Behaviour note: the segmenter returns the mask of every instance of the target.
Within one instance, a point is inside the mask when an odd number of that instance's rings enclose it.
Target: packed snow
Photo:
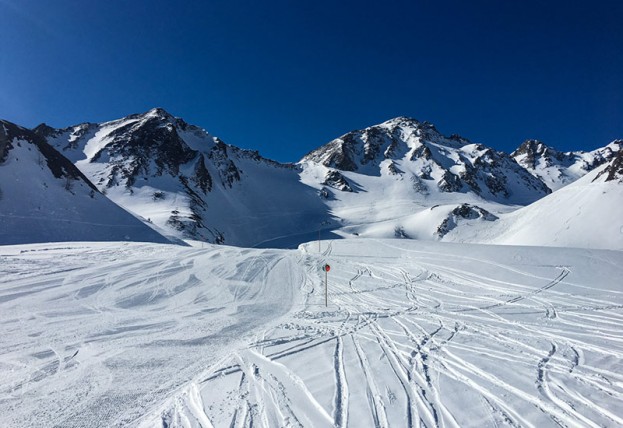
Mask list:
[[[623,288],[623,251],[476,245],[416,241],[356,239],[311,242],[295,250],[261,250],[199,244],[194,249],[170,245],[127,243],[79,243],[0,246],[0,323],[4,335],[0,345],[0,418],[3,426],[165,426],[169,427],[292,426],[316,427],[417,426],[622,426],[623,390]],[[328,304],[325,308],[324,272],[320,267],[328,263]]]

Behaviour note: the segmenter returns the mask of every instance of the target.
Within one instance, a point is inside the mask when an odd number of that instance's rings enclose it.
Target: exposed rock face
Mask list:
[[[623,140],[618,140],[613,143],[619,144],[622,148],[617,152],[615,157],[611,160],[608,166],[602,171],[601,171],[593,181],[597,181],[601,178],[605,176],[604,182],[613,181],[618,181],[619,183],[623,183]]]
[[[432,182],[441,192],[472,192],[486,199],[512,203],[525,203],[533,201],[551,192],[549,188],[521,167],[506,154],[469,141],[457,135],[446,137],[440,134],[432,124],[405,117],[400,117],[375,126],[349,133],[311,152],[303,158],[302,163],[312,162],[345,172],[352,172],[379,177],[385,173],[398,176],[410,171],[421,180]]]
[[[440,224],[436,232],[437,235],[441,238],[458,226],[459,222],[462,220],[472,220],[479,219],[483,221],[494,221],[499,218],[481,207],[469,204],[462,204],[451,211],[447,218]]]
[[[241,173],[234,163],[229,157],[228,154],[227,145],[216,138],[216,143],[209,153],[208,156],[217,168],[220,176],[222,185],[231,188],[235,182],[240,181],[241,177]]]
[[[349,183],[340,172],[334,170],[330,170],[326,175],[323,184],[334,188],[338,190],[349,192],[353,192],[353,190]]]
[[[202,193],[206,194],[211,191],[212,187],[212,180],[208,170],[205,164],[205,159],[203,154],[199,154],[199,156],[196,162],[192,179],[196,186],[200,188],[204,192]]]

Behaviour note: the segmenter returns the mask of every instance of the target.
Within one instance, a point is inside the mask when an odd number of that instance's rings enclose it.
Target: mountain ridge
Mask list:
[[[226,206],[236,213],[246,212],[248,216],[259,209],[256,202],[247,202],[242,198],[231,198],[232,194],[249,192],[257,175],[295,175],[297,168],[292,164],[284,164],[262,157],[257,151],[242,149],[228,144],[199,127],[191,125],[159,108],[140,114],[135,114],[100,124],[83,124],[51,132],[46,127],[48,142],[71,158],[99,188],[118,204],[148,219],[177,237],[219,243],[249,244],[235,237],[236,233],[225,221]],[[270,238],[259,233],[260,241]]]
[[[603,147],[590,151],[577,151],[561,152],[537,140],[527,140],[510,154],[512,158],[534,176],[540,179],[553,190],[557,190],[575,181],[596,168],[613,159],[623,148],[623,140],[615,140]]]
[[[198,126],[192,125],[160,108],[101,123],[86,123],[57,129],[41,123],[32,131],[68,158],[94,186],[114,202],[175,239],[187,239],[242,246],[295,245],[316,238],[319,230],[327,236],[356,237],[389,237],[452,241],[460,238],[465,227],[480,228],[501,223],[507,214],[550,195],[557,175],[543,173],[543,159],[555,159],[554,168],[563,165],[569,171],[556,184],[561,187],[614,159],[621,150],[621,142],[617,140],[602,148],[589,152],[558,152],[535,140],[528,140],[510,155],[457,135],[443,136],[433,124],[402,116],[359,130],[349,132],[311,151],[296,163],[281,163],[263,157],[257,152],[227,144]],[[621,167],[617,164],[601,173],[617,181]]]
[[[508,155],[477,143],[473,143],[459,135],[443,136],[432,124],[405,117],[399,117],[361,130],[352,131],[312,151],[303,157],[300,163],[309,162],[318,163],[335,170],[378,176],[384,173],[398,175],[403,173],[401,167],[411,163],[416,168],[409,168],[413,174],[414,179],[432,181],[443,192],[472,192],[486,199],[519,203],[531,202],[551,192],[542,182],[516,165]],[[521,197],[519,193],[527,194],[533,192],[533,196]]]

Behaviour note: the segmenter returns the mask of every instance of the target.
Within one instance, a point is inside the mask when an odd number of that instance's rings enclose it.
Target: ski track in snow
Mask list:
[[[166,399],[174,391],[185,388],[187,417],[204,425],[210,420],[201,414],[199,390],[193,389],[192,382],[196,375],[226,356],[230,347],[239,348],[253,331],[288,312],[294,300],[297,284],[305,278],[283,251],[214,247],[204,250],[167,245],[135,244],[70,244],[66,246],[43,244],[34,246],[0,247],[0,323],[3,333],[0,348],[0,426],[126,426]],[[279,287],[280,280],[295,284],[294,288]]]
[[[301,262],[313,287],[307,290],[306,301],[281,324],[258,335],[257,339],[223,366],[205,376],[201,386],[204,414],[215,427],[237,426],[438,427],[480,426],[615,426],[623,424],[619,409],[623,407],[623,333],[620,329],[623,291],[619,286],[603,291],[598,284],[578,282],[573,267],[555,263],[539,265],[499,262],[494,258],[477,257],[469,252],[450,254],[442,252],[410,250],[409,243],[397,247],[390,241],[378,241],[362,250],[356,242],[324,242],[320,253],[315,242],[306,246]],[[243,355],[250,353],[280,367],[280,381],[260,367],[251,373]],[[328,261],[331,265],[328,309],[323,306],[324,273],[318,268]],[[251,379],[254,386],[252,400],[239,386],[241,379]],[[291,388],[305,388],[312,405],[295,397]],[[180,416],[165,421],[172,426],[185,426]],[[145,418],[145,427],[158,423],[156,417]],[[239,408],[247,409],[244,421],[239,419]],[[189,426],[204,426],[196,419],[190,419]],[[523,249],[518,252],[525,255],[534,250]]]
[[[7,332],[0,356],[0,370],[10,375],[0,383],[0,414],[16,413],[7,426],[22,426],[24,421],[48,426],[113,425],[180,427],[421,427],[498,426],[529,427],[622,426],[623,398],[623,290],[616,279],[623,276],[623,254],[618,252],[527,248],[455,245],[407,241],[347,240],[310,243],[297,251],[258,250],[212,247],[208,250],[176,249],[172,258],[170,246],[136,245],[125,248],[80,246],[36,251],[1,255],[4,278],[0,292],[3,329]],[[324,275],[319,266],[329,263],[329,307],[324,307]],[[62,398],[30,402],[58,389]],[[77,255],[87,253],[88,264]]]

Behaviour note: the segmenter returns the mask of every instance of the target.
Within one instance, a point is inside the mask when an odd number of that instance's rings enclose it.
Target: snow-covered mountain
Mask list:
[[[505,153],[496,151],[481,144],[476,144],[456,135],[445,137],[431,124],[404,117],[399,117],[380,124],[348,133],[313,151],[304,157],[302,161],[318,163],[328,168],[325,183],[332,187],[348,191],[353,190],[344,177],[344,171],[369,176],[406,178],[424,195],[434,192],[459,193],[471,193],[485,200],[509,204],[523,204],[532,202],[550,193],[547,187],[520,167]],[[349,175],[356,181],[355,175]]]
[[[557,190],[575,181],[594,169],[613,159],[623,146],[623,140],[616,140],[604,147],[591,151],[560,152],[537,140],[527,140],[515,151],[511,155],[517,163],[526,169],[533,175],[542,180],[551,190]]]
[[[338,233],[345,237],[411,238],[423,240],[441,240],[449,232],[468,220],[489,224],[499,215],[539,199],[551,192],[539,179],[531,175],[506,154],[469,141],[456,135],[445,137],[429,123],[403,117],[399,117],[365,129],[348,133],[313,151],[301,160],[303,182],[316,189],[324,196],[333,215],[341,219],[343,225]]]
[[[615,158],[621,149],[621,140],[591,152],[559,153],[535,141],[527,141],[511,156],[457,136],[444,137],[432,124],[402,117],[360,130],[350,132],[311,152],[296,164],[281,164],[261,157],[258,152],[245,150],[229,145],[202,129],[157,108],[147,112],[100,124],[82,124],[59,130],[41,124],[34,131],[63,153],[110,199],[174,237],[235,245],[291,247],[316,238],[320,229],[325,236],[386,238],[391,237],[427,240],[486,242],[499,236],[511,223],[509,213],[542,199],[552,192]],[[563,197],[559,195],[546,200],[552,201]],[[551,243],[567,241],[559,237]],[[585,246],[600,247],[595,242]]]
[[[244,150],[227,144],[198,127],[191,125],[159,108],[101,124],[83,124],[58,130],[42,125],[34,130],[70,159],[103,192],[116,203],[154,223],[172,236],[233,245],[253,246],[282,236],[317,230],[318,225],[328,220],[326,208],[314,190],[300,183],[297,167],[291,164],[282,164],[263,158],[255,151]]]
[[[92,183],[69,161],[32,131],[0,119],[0,244],[67,241],[119,241],[126,240],[165,243],[170,241],[103,196]]]

